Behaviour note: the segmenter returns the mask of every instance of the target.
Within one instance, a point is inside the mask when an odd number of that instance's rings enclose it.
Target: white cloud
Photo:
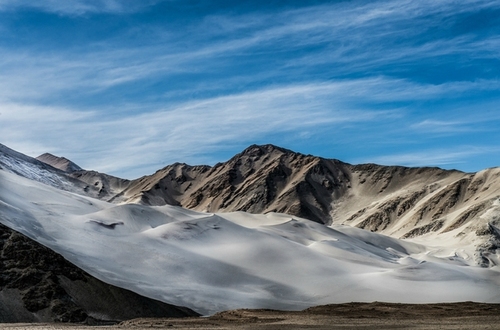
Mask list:
[[[462,132],[473,131],[472,124],[474,124],[470,122],[458,121],[431,120],[427,119],[409,126],[417,131],[427,133],[442,133],[446,134],[451,133],[458,133]]]
[[[235,63],[240,55],[260,51],[269,47],[273,51],[283,50],[289,54],[307,45],[329,45],[321,50],[276,61],[274,68],[254,72],[245,76],[246,81],[258,80],[264,75],[285,79],[290,75],[300,74],[311,66],[333,64],[332,74],[356,71],[369,74],[373,69],[386,65],[396,66],[400,63],[412,63],[427,58],[435,58],[447,55],[463,54],[470,58],[485,57],[492,58],[498,55],[498,38],[493,36],[477,41],[474,35],[464,35],[447,39],[434,39],[419,43],[400,43],[410,35],[423,32],[425,24],[416,25],[411,19],[430,19],[431,14],[439,14],[431,24],[438,26],[449,17],[468,11],[473,12],[485,7],[500,7],[499,3],[484,1],[468,1],[459,7],[452,1],[378,1],[363,6],[331,4],[285,11],[273,15],[259,14],[211,16],[199,24],[193,23],[185,27],[185,34],[189,39],[172,37],[172,32],[161,26],[148,26],[148,31],[155,30],[154,42],[138,45],[122,42],[120,38],[81,47],[48,52],[26,49],[13,51],[7,48],[1,49],[2,55],[0,62],[0,99],[15,100],[35,98],[49,99],[72,90],[89,94],[122,85],[126,83],[165,78],[184,73],[204,73],[223,72],[216,85],[228,84],[238,73],[232,68],[225,71],[228,63]],[[116,0],[84,1],[18,1],[0,0],[0,8],[13,8],[17,6],[45,6],[57,12],[58,8],[84,8],[74,10],[119,10],[128,7],[128,2]],[[474,86],[469,82],[453,82],[453,87],[458,94]],[[499,89],[499,82],[478,81],[479,88]],[[425,86],[439,93],[436,87]],[[428,95],[429,91],[419,91]]]

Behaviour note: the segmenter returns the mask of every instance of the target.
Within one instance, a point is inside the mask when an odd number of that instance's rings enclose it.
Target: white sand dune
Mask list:
[[[212,214],[201,213],[171,206],[152,207],[132,204],[117,205],[70,193],[0,170],[0,222],[49,247],[92,275],[104,281],[165,302],[189,307],[203,314],[238,308],[273,308],[294,310],[320,304],[356,301],[419,302],[440,302],[463,301],[500,302],[500,279],[498,267],[482,268],[475,266],[470,255],[448,245],[430,247],[342,225],[326,226],[306,220],[282,214],[253,215],[241,212]]]

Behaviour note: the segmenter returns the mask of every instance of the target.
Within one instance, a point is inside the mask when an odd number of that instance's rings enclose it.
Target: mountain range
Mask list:
[[[382,166],[374,164],[352,165],[336,160],[306,155],[271,145],[253,145],[226,162],[210,166],[193,166],[178,163],[164,167],[151,175],[132,180],[126,180],[93,171],[86,171],[67,159],[47,154],[39,156],[37,160],[61,170],[70,178],[78,181],[83,189],[80,193],[114,203],[136,203],[153,206],[172,205],[203,212],[225,212],[242,211],[258,214],[272,212],[290,214],[324,224],[345,224],[399,238],[432,237],[437,235],[476,246],[476,262],[485,266],[498,265],[496,250],[499,245],[498,229],[500,225],[500,168],[493,168],[474,173],[464,173],[459,171],[436,168],[413,168],[397,166]]]
[[[0,144],[0,220],[5,226],[0,307],[0,315],[5,320],[49,320],[82,318],[103,319],[124,319],[126,315],[115,315],[108,311],[111,301],[96,312],[69,293],[76,291],[66,283],[75,283],[83,278],[93,287],[113,286],[104,290],[131,290],[149,299],[145,305],[160,304],[154,316],[208,314],[229,308],[250,307],[266,307],[292,309],[320,303],[381,300],[422,302],[424,298],[416,291],[413,297],[402,294],[420,274],[427,290],[445,282],[438,291],[442,299],[423,290],[431,300],[454,301],[458,299],[500,302],[500,294],[485,294],[492,288],[498,288],[498,270],[500,259],[500,168],[493,168],[474,173],[436,168],[414,168],[371,164],[353,165],[341,161],[302,154],[271,145],[252,145],[226,162],[210,166],[193,166],[178,163],[164,167],[153,174],[132,181],[84,169],[66,158],[45,154],[33,159]],[[34,278],[51,278],[50,285],[42,281],[29,281],[23,286],[12,284],[16,263],[5,249],[12,235],[22,235],[23,244],[43,254],[57,253],[65,269],[73,268],[63,274],[31,261],[21,262],[35,266],[23,272],[39,274]],[[81,251],[83,246],[100,237],[131,253],[128,241],[145,246],[141,259],[145,270],[125,270],[129,263],[113,266],[106,256]],[[151,265],[165,257],[157,246],[160,239],[179,260],[191,260],[191,267],[168,261],[168,265],[180,271],[181,279],[172,278],[172,284],[161,283],[150,274],[160,271]],[[286,257],[287,274],[299,271],[295,282],[279,279],[286,274],[274,268],[273,263]],[[459,293],[443,293],[449,285],[469,284],[480,279],[481,283]],[[226,283],[191,273],[203,264]],[[197,282],[203,294],[198,297],[181,293],[190,291],[188,283]],[[339,288],[320,291],[313,283],[325,285],[336,278]],[[400,292],[383,292],[387,281],[393,281]],[[77,303],[59,313],[56,307],[69,300]],[[67,235],[88,236],[88,240],[65,241]],[[13,303],[24,306],[26,313],[15,316]],[[66,229],[52,223],[73,220]],[[137,279],[151,276],[150,283],[138,284]],[[239,255],[219,250],[230,245]],[[221,268],[234,275],[229,284]],[[164,276],[175,276],[176,272],[160,270]],[[151,315],[151,311],[141,310],[133,315]],[[364,283],[374,277],[380,279],[371,284]],[[39,297],[57,291],[59,295]],[[258,256],[253,250],[262,252],[266,257]],[[44,198],[30,193],[37,190]],[[347,287],[353,288],[349,294],[344,293]]]

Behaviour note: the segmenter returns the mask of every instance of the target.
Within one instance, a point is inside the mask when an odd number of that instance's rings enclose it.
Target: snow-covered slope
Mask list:
[[[66,179],[63,172],[43,162],[25,155],[0,144],[0,168],[32,180],[44,183],[65,190],[73,188],[73,184]]]
[[[244,213],[210,214],[195,212],[172,206],[116,205],[67,192],[0,170],[0,222],[55,250],[73,263],[105,282],[134,291],[143,295],[177,305],[187,306],[204,314],[235,308],[264,308],[297,309],[319,304],[356,301],[425,302],[466,301],[500,302],[500,277],[498,266],[487,268],[476,267],[470,255],[475,251],[470,247],[439,246],[435,241],[432,247],[400,240],[348,226],[335,225],[330,227],[306,220],[282,214],[253,215]]]
[[[77,165],[67,159],[47,154],[39,156],[40,160],[25,155],[0,144],[0,168],[23,177],[52,186],[53,187],[71,192],[104,200],[112,200],[124,190],[129,185],[129,180],[122,179],[105,174],[92,171],[81,170]]]

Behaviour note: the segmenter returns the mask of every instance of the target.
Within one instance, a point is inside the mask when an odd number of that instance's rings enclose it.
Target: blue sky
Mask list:
[[[389,165],[432,166],[472,171],[500,165],[500,2],[475,0],[451,1],[301,1],[89,0],[0,0],[0,143],[32,156],[47,152],[70,158],[82,167],[129,178],[149,174],[172,162],[209,165],[226,160],[249,145],[271,143],[300,152],[355,163],[371,162]]]

